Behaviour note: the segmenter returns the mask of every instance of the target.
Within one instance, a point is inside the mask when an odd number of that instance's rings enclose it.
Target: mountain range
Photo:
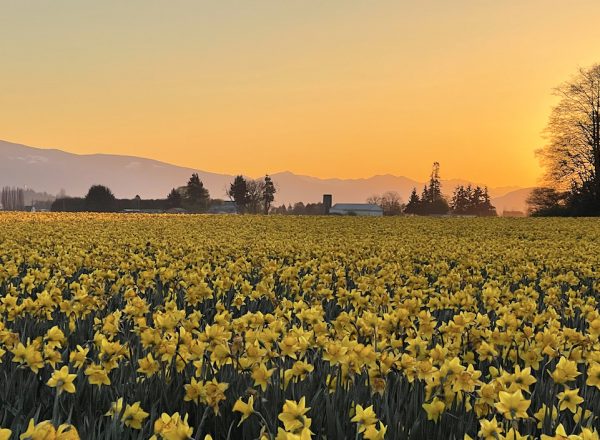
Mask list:
[[[171,188],[184,185],[192,173],[197,173],[213,198],[226,198],[226,190],[235,176],[178,166],[155,160],[133,156],[102,154],[75,154],[56,149],[38,148],[0,140],[0,186],[19,186],[55,194],[63,191],[72,196],[84,196],[91,184],[105,184],[120,198],[132,198],[138,195],[143,198],[164,198]],[[383,175],[357,179],[319,178],[296,174],[287,171],[270,174],[278,189],[275,204],[301,202],[308,203],[321,201],[324,193],[332,194],[334,202],[364,202],[367,197],[387,191],[397,191],[405,202],[414,186],[419,192],[424,183],[403,176]],[[532,188],[506,187],[489,188],[490,197],[499,214],[506,210],[526,211],[525,201]],[[441,181],[443,192],[450,194],[456,185],[474,183],[464,179],[450,179]]]

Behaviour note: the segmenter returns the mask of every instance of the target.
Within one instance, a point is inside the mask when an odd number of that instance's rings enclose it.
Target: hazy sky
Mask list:
[[[362,177],[390,173],[424,180],[434,160],[441,161],[442,178],[462,177],[494,186],[535,184],[540,173],[534,150],[543,144],[542,134],[553,100],[550,89],[567,79],[578,67],[600,62],[600,0],[583,0],[291,1],[195,1],[54,0],[38,1],[0,0],[0,139],[80,153],[101,152],[144,156],[210,171],[256,175],[285,170],[322,177]]]

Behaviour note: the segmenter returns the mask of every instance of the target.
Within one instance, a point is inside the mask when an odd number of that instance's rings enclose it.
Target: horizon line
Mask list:
[[[279,174],[291,174],[298,177],[305,177],[324,181],[329,180],[351,181],[364,180],[368,180],[379,177],[385,177],[402,178],[410,180],[420,185],[427,182],[427,177],[423,182],[403,174],[394,174],[390,173],[374,174],[368,176],[354,177],[325,177],[306,174],[292,171],[289,169],[268,173],[262,174],[256,177],[242,173],[219,172],[202,169],[150,157],[125,154],[104,153],[100,152],[92,153],[78,153],[66,150],[62,148],[33,146],[19,142],[4,139],[0,139],[0,143],[6,143],[39,150],[56,151],[77,156],[85,157],[94,156],[109,156],[125,158],[139,159],[156,162],[167,165],[199,172],[220,175],[226,175],[232,177],[239,175],[256,180],[267,175],[271,176]],[[493,186],[462,177],[452,177],[448,178],[441,178],[440,181],[463,181],[469,184],[473,184],[483,186],[490,188],[515,188],[522,189],[535,187],[538,185],[531,185],[505,184]]]

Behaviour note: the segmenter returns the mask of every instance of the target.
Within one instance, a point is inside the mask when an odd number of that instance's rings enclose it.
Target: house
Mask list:
[[[224,201],[221,203],[215,203],[208,209],[207,213],[212,214],[237,214],[238,210],[235,202],[231,201]]]
[[[174,207],[166,210],[165,212],[169,214],[185,214],[189,212],[185,209],[180,207]]]
[[[383,209],[379,206],[374,204],[360,203],[337,203],[329,209],[329,214],[334,215],[345,215],[368,216],[383,216]]]
[[[152,214],[157,214],[164,213],[165,211],[161,209],[124,209],[120,212],[126,213],[130,213],[131,214],[135,213]]]

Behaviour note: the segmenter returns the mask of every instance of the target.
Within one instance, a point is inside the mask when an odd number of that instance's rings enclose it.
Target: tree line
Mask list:
[[[24,192],[22,188],[4,186],[0,194],[0,202],[4,210],[20,211],[25,209]]]
[[[275,185],[270,176],[266,175],[264,179],[259,180],[245,179],[242,175],[237,175],[226,193],[236,205],[239,213],[248,213],[259,214],[257,213],[269,214],[273,202],[276,191]]]
[[[50,208],[52,201],[56,198],[52,195],[44,192],[37,192],[29,188],[22,188],[18,187],[4,186],[0,192],[0,205],[4,210],[17,211],[21,211],[31,209],[37,209],[47,210]]]
[[[553,108],[545,131],[546,143],[537,153],[545,169],[544,186],[534,189],[527,200],[530,216],[600,216],[600,63],[587,68],[580,68],[573,77],[555,89],[554,93],[560,100]],[[487,188],[469,185],[456,187],[451,197],[447,200],[442,193],[439,175],[439,164],[435,163],[429,181],[420,193],[414,187],[406,204],[402,203],[400,196],[394,191],[371,197],[366,201],[381,206],[385,215],[413,214],[418,215],[443,215],[447,214],[488,216],[497,214],[491,203]],[[185,186],[172,189],[165,199],[142,200],[138,197],[131,199],[116,199],[108,187],[97,185],[92,186],[84,198],[58,197],[52,204],[51,209],[57,211],[116,211],[126,209],[153,209],[160,210],[181,208],[191,212],[206,212],[212,206],[225,201],[212,198],[197,174],[193,174]],[[239,174],[229,186],[227,193],[237,212],[244,213],[310,214],[315,215],[326,213],[322,203],[273,206],[276,187],[268,175],[263,179],[247,179]],[[24,210],[23,189],[6,187],[1,190],[0,200],[4,210]]]
[[[193,173],[189,179],[186,185],[172,189],[164,199],[142,199],[138,196],[132,199],[117,199],[109,188],[104,185],[94,185],[90,187],[85,197],[59,197],[52,203],[51,210],[74,212],[80,211],[101,212],[111,212],[127,210],[163,211],[168,210],[201,213],[209,211],[212,206],[218,206],[223,204],[224,200],[211,198],[208,190],[205,186],[197,173]],[[266,175],[263,179],[248,179],[238,174],[227,190],[227,195],[235,206],[235,211],[240,213],[267,214],[271,211],[272,205],[277,191],[274,183],[270,176]]]
[[[367,199],[367,203],[378,204],[383,210],[384,215],[399,215],[403,214],[416,215],[459,215],[482,216],[497,216],[496,210],[491,201],[487,187],[467,185],[457,185],[449,201],[442,192],[440,176],[440,163],[434,162],[429,181],[423,188],[420,196],[414,187],[406,204],[403,204],[397,192],[387,192],[380,196],[373,196]]]
[[[51,210],[72,212],[83,211],[97,212],[138,211],[165,211],[203,213],[215,208],[215,212],[222,212],[219,207],[228,202],[221,199],[213,199],[197,173],[193,173],[185,185],[172,189],[164,199],[142,199],[138,196],[132,199],[117,199],[109,188],[103,185],[94,185],[90,187],[85,197],[59,197],[52,203]],[[465,215],[488,216],[496,215],[486,187],[467,185],[460,185],[456,187],[452,196],[449,200],[442,194],[439,163],[435,162],[429,180],[419,196],[415,187],[405,205],[397,192],[391,191],[369,197],[367,203],[379,205],[386,216],[410,214],[415,215]],[[234,210],[230,212],[257,214],[304,215],[323,215],[327,213],[323,203],[298,203],[278,206],[273,205],[277,191],[275,184],[269,174],[261,179],[250,179],[238,174],[225,191]]]
[[[272,214],[285,215],[325,215],[326,211],[325,207],[322,202],[315,203],[311,203],[295,202],[297,203],[287,205],[283,204],[272,209]]]

